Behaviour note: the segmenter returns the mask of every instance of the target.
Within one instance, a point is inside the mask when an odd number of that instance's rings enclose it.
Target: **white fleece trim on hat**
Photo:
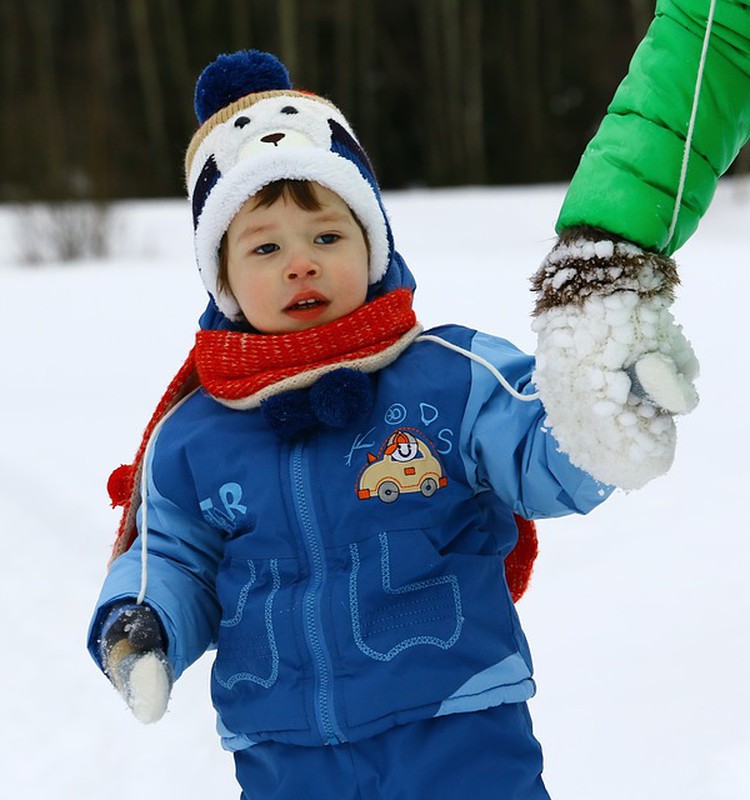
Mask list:
[[[336,193],[354,213],[366,230],[370,251],[369,282],[373,284],[380,280],[386,272],[389,261],[387,222],[375,192],[353,162],[329,150],[305,149],[270,151],[267,156],[257,155],[239,163],[228,173],[221,176],[207,198],[199,218],[195,236],[195,244],[197,263],[205,287],[215,300],[220,310],[231,319],[237,319],[241,312],[234,298],[217,290],[218,251],[221,240],[231,221],[245,201],[266,185],[280,179],[315,181]]]

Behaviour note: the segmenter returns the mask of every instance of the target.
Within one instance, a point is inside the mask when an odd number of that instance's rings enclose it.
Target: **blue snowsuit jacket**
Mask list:
[[[372,376],[375,402],[369,417],[348,428],[322,430],[289,443],[276,437],[258,410],[232,411],[198,389],[164,424],[151,446],[148,461],[149,582],[145,601],[158,612],[169,640],[168,657],[177,676],[210,647],[218,648],[212,674],[212,694],[224,747],[234,751],[267,739],[310,746],[362,739],[409,721],[526,700],[535,692],[529,650],[505,582],[503,562],[518,537],[513,512],[530,519],[588,512],[611,492],[571,465],[545,427],[542,404],[514,399],[485,366],[431,341],[416,341],[391,365]],[[430,332],[482,357],[498,368],[518,391],[531,394],[533,359],[500,338],[449,325]],[[90,632],[90,650],[98,661],[97,636],[110,605],[138,594],[140,583],[140,535],[130,550],[114,562],[104,584]]]

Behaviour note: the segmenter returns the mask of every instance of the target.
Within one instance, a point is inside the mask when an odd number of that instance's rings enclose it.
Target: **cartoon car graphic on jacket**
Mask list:
[[[380,458],[368,453],[367,457],[369,465],[360,475],[358,487],[358,496],[361,500],[377,497],[384,503],[391,503],[396,501],[401,493],[421,492],[424,497],[431,497],[438,489],[447,486],[447,479],[443,473],[442,465],[426,443],[406,429],[399,429],[390,436],[382,449]]]

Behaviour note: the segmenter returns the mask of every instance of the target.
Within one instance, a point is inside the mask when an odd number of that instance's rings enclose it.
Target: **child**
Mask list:
[[[233,752],[245,800],[269,798],[545,798],[540,747],[532,735],[526,702],[534,693],[530,654],[513,605],[528,576],[529,553],[516,554],[519,579],[507,560],[519,536],[528,544],[528,519],[590,511],[613,490],[572,464],[551,434],[532,381],[533,361],[504,340],[452,325],[423,334],[411,307],[414,279],[396,251],[371,165],[340,111],[320,97],[292,90],[284,67],[269,54],[249,51],[219,58],[199,77],[195,106],[202,124],[187,152],[186,171],[192,204],[198,267],[210,297],[194,349],[154,414],[133,466],[114,473],[110,491],[125,510],[109,573],[90,629],[89,650],[141,721],[152,722],[164,714],[172,682],[209,647],[217,647],[211,690],[224,746]],[[629,399],[635,417],[671,419],[644,399]],[[671,439],[670,426],[650,426],[652,440]]]

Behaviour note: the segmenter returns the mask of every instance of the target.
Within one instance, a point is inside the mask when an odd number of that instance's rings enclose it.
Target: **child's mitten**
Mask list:
[[[166,711],[173,682],[172,670],[164,652],[166,645],[159,620],[154,611],[147,605],[133,603],[117,606],[109,615],[104,624],[101,639],[102,662],[106,673],[137,719],[146,724],[158,721]]]
[[[587,227],[565,231],[532,280],[537,294],[534,328],[538,338],[534,379],[547,413],[547,421],[562,450],[569,455],[571,462],[602,482],[626,489],[638,488],[667,471],[672,463],[676,441],[674,415],[691,411],[699,401],[693,383],[698,373],[698,363],[691,346],[669,312],[678,278],[675,264],[670,258],[643,250],[635,245]]]

